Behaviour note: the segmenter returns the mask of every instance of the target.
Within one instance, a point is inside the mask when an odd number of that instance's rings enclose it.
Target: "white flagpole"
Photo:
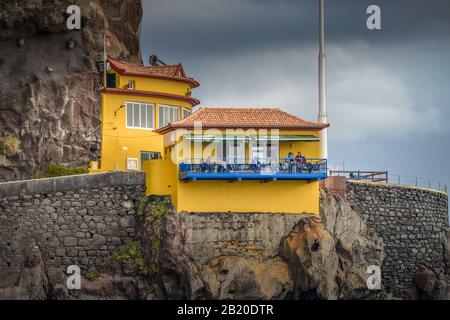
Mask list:
[[[319,108],[318,121],[321,123],[328,123],[327,111],[326,90],[326,66],[325,43],[325,27],[324,4],[324,0],[319,0],[319,9],[320,39],[319,62]],[[328,129],[326,128],[321,131],[321,157],[328,160],[328,135],[327,137]]]
[[[104,73],[103,77],[104,85],[105,89],[107,86],[107,60],[106,43],[106,33],[103,34],[104,46]]]

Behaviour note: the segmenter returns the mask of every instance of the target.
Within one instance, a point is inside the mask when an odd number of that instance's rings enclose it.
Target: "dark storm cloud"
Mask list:
[[[159,51],[166,55],[183,47],[184,55],[222,54],[259,48],[289,45],[300,41],[304,46],[309,45],[317,39],[317,27],[318,1],[314,0],[300,1],[293,0],[144,0],[145,19],[142,26],[147,42],[143,49]],[[450,23],[450,0],[327,0],[326,4],[327,24],[327,36],[329,44],[358,40],[383,43],[394,42],[414,41],[421,38],[447,36]],[[382,10],[382,31],[372,32],[366,28],[366,8],[373,3],[379,5]]]

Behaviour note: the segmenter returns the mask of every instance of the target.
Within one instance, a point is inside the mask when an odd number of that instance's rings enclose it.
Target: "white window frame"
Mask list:
[[[126,128],[133,129],[142,130],[146,130],[151,131],[155,129],[155,120],[156,122],[155,115],[155,104],[151,103],[147,103],[137,102],[127,101],[125,104],[125,120]],[[131,105],[133,106],[132,111],[132,117],[133,121],[131,122],[134,122],[134,104],[138,104],[139,106],[139,123],[141,123],[141,113],[142,108],[141,107],[142,105],[151,106],[153,123],[152,123],[150,128],[138,126],[138,127],[128,125],[128,106]],[[147,119],[146,117],[146,121],[147,123]],[[147,111],[148,113],[148,108]]]
[[[134,90],[135,90],[135,81],[133,80],[129,80],[127,85],[127,89]]]
[[[163,108],[176,109],[178,112],[178,120],[174,120],[177,121],[181,120],[181,110],[179,106],[168,105],[162,104],[158,104],[158,127],[160,128],[165,126],[169,123],[171,123],[175,121],[170,121],[166,124],[162,126],[160,126],[160,124],[161,108]]]
[[[137,158],[127,158],[127,171],[139,171],[139,159]],[[129,163],[131,162],[129,161],[135,161],[136,163],[136,169],[130,169]]]
[[[183,106],[182,111],[183,119],[187,118],[188,116],[192,115],[192,110],[188,108],[184,107]],[[190,113],[189,114],[187,117],[185,114],[186,111]]]

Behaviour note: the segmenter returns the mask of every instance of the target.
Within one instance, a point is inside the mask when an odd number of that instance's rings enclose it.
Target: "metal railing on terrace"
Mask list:
[[[387,171],[372,171],[350,170],[330,170],[330,176],[345,176],[347,179],[352,180],[372,182],[378,182],[391,184],[398,185],[413,186],[421,188],[424,188],[448,192],[448,189],[446,184],[442,182],[424,178],[410,176],[394,175],[391,174]]]
[[[303,161],[291,161],[266,159],[256,159],[240,158],[238,159],[229,159],[225,161],[218,159],[189,159],[181,161],[179,165],[180,179],[185,180],[321,180],[327,177],[327,159],[303,159]]]
[[[347,179],[352,180],[356,180],[376,182],[383,182],[388,183],[389,179],[389,175],[388,171],[363,171],[359,170],[355,171],[349,170],[330,170],[330,176],[345,176]]]

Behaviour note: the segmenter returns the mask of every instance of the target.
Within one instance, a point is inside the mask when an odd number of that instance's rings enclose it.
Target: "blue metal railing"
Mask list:
[[[314,158],[312,159],[295,160],[289,161],[283,160],[261,159],[243,159],[232,159],[227,161],[223,161],[218,159],[190,159],[181,161],[179,165],[180,179],[203,180],[229,180],[227,179],[248,180],[268,179],[277,180],[321,180],[327,178],[327,160]]]

